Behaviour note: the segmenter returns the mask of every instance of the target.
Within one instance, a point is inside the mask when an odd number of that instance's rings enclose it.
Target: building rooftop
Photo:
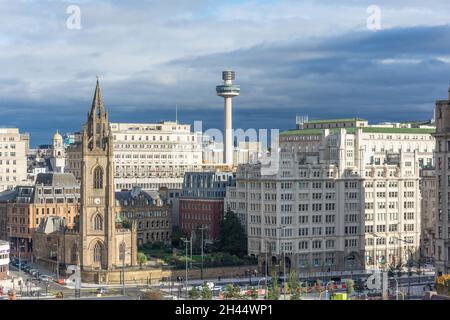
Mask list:
[[[68,186],[77,186],[79,185],[72,173],[39,173],[36,178],[36,183],[34,184],[38,185],[42,184],[46,186],[55,186],[59,187]]]
[[[398,128],[376,127],[361,127],[362,131],[366,133],[384,133],[388,134],[391,133],[396,134],[394,133],[403,134],[431,134],[435,132],[435,129],[425,128]],[[280,133],[280,136],[299,135],[321,135],[324,129],[301,129],[299,130],[290,130]],[[357,128],[355,127],[351,127],[347,128],[343,128],[349,133],[355,133]],[[336,133],[342,128],[331,128],[329,132]]]
[[[363,121],[368,121],[365,119],[356,117],[354,118],[349,118],[331,119],[313,120],[306,121],[305,123],[314,124],[331,123],[340,122],[344,122]]]
[[[17,188],[16,188],[12,190],[8,190],[1,192],[0,193],[0,202],[8,202],[16,199],[18,192]]]
[[[133,190],[127,190],[119,191],[115,192],[115,198],[121,205],[125,204],[125,200],[127,203],[127,205],[131,205],[135,200],[143,200],[147,202],[147,204],[156,204],[156,202],[166,200],[161,195],[159,191],[153,190],[149,191],[145,191],[138,187],[134,187]]]
[[[65,227],[65,220],[59,217],[55,216],[49,216],[44,219],[44,220],[38,227],[36,231],[40,233],[50,234],[54,232],[58,232],[63,230]]]

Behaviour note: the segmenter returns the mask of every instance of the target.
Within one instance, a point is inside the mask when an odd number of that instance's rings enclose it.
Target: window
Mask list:
[[[94,230],[103,230],[103,220],[100,214],[96,214],[94,218]]]
[[[97,166],[94,171],[94,189],[102,189],[103,187],[103,171],[101,167],[99,166]]]
[[[99,263],[97,262],[101,262],[102,254],[102,246],[100,242],[97,242],[94,247],[93,258],[94,258],[94,262]]]

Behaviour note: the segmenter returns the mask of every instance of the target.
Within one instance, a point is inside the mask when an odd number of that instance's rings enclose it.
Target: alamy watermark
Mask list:
[[[233,146],[235,140],[238,142],[256,142],[261,144],[260,155],[257,160],[262,163],[262,174],[276,174],[279,169],[279,154],[280,150],[279,145],[279,129],[270,129],[270,142],[269,140],[268,129],[261,129],[257,130],[253,128],[245,129],[237,128],[232,130],[232,136]],[[206,138],[209,141],[215,142],[219,141],[224,142],[224,135],[222,130],[215,128],[210,128],[203,132],[203,125],[202,121],[194,121],[194,133],[201,133],[202,139]],[[206,151],[204,147],[202,151]]]
[[[66,27],[70,30],[78,30],[82,29],[81,22],[81,8],[77,5],[71,5],[67,7],[66,12],[69,16],[66,21]]]
[[[374,31],[381,30],[381,9],[379,6],[375,5],[370,5],[367,9],[366,11],[369,15],[366,22],[367,29]]]

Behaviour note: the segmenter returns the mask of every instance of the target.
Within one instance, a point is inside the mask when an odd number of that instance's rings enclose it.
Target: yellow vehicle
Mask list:
[[[347,293],[343,292],[338,292],[340,293],[333,293],[331,296],[331,300],[348,300],[348,298]]]

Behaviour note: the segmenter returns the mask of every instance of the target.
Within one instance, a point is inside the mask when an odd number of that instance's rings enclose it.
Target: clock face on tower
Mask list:
[[[94,203],[97,205],[99,205],[101,202],[100,197],[99,199],[98,197],[94,199]]]

